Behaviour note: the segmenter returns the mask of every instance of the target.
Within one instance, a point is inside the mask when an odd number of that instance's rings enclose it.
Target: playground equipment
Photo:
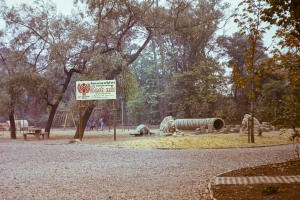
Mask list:
[[[68,126],[73,124],[74,127],[76,127],[76,123],[74,117],[74,115],[72,111],[62,110],[57,110],[55,116],[54,120],[53,127],[63,127],[64,129]],[[73,121],[70,121],[71,120]]]
[[[202,119],[176,119],[175,122],[177,129],[182,130],[194,130],[197,128],[201,128],[199,127],[204,126],[207,128],[213,128],[217,130],[218,130],[222,129],[225,125],[225,123],[222,119],[218,118],[204,118]]]
[[[75,115],[72,111],[68,110],[57,110],[55,116],[53,123],[53,127],[59,128],[57,127],[63,127],[64,129],[67,127],[73,127],[77,128],[76,120],[77,122],[78,120],[78,116]],[[102,118],[106,118],[106,112],[107,112],[105,108],[94,108],[89,120],[89,121],[94,122],[95,122],[96,127],[94,128],[98,129],[100,119]]]

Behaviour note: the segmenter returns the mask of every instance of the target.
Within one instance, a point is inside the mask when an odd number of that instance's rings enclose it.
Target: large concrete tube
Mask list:
[[[202,126],[208,127],[208,125],[213,125],[213,128],[217,130],[218,130],[222,129],[225,125],[225,123],[222,119],[218,118],[206,118],[202,119],[176,119],[175,122],[177,129],[182,130],[196,130],[194,129],[199,128]]]

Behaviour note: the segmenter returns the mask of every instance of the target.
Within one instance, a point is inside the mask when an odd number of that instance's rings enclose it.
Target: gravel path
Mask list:
[[[123,148],[107,147],[92,145],[66,144],[53,145],[7,140],[0,140],[0,199],[6,200],[13,199],[39,199],[69,199],[139,199],[163,200],[178,199],[182,200],[203,199],[202,195],[206,182],[215,175],[238,168],[285,161],[293,157],[293,145],[259,148],[182,150],[158,150]]]

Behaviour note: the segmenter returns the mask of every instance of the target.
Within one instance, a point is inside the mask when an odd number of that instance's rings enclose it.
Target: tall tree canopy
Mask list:
[[[217,95],[223,92],[225,80],[222,76],[224,72],[219,63],[213,57],[210,53],[213,49],[213,40],[219,23],[223,16],[222,11],[225,7],[217,1],[168,1],[166,8],[159,8],[159,12],[163,12],[167,9],[170,8],[163,17],[155,28],[155,33],[151,44],[147,51],[142,53],[141,59],[133,65],[134,71],[138,78],[140,86],[144,89],[142,91],[143,98],[147,103],[144,108],[149,107],[152,120],[157,119],[161,120],[167,115],[171,115],[175,117],[203,117],[212,116],[216,107]]]
[[[276,36],[278,40],[278,44],[280,48],[275,48],[273,52],[273,58],[271,61],[274,71],[279,75],[284,78],[285,82],[286,94],[283,98],[284,104],[280,122],[279,123],[287,125],[295,128],[300,125],[299,121],[300,119],[299,109],[300,107],[300,68],[300,2],[296,0],[290,0],[286,1],[274,0],[273,1],[267,0],[263,0],[270,6],[264,9],[262,19],[272,25],[278,26],[278,29],[276,33]]]

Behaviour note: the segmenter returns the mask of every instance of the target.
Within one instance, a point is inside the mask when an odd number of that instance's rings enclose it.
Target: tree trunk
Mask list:
[[[95,106],[94,103],[93,105],[89,105],[85,110],[81,119],[83,120],[80,122],[82,127],[81,128],[79,124],[77,127],[76,132],[74,136],[74,139],[82,139],[82,138],[84,134],[85,126],[86,128],[89,119],[92,113]]]
[[[14,116],[15,102],[15,96],[13,92],[13,90],[11,87],[11,98],[9,108],[9,115],[10,127],[11,135],[11,139],[17,139],[16,134],[16,129]]]
[[[250,142],[252,143],[256,142],[254,140],[254,118],[252,114],[251,115],[251,119],[250,134]]]
[[[14,108],[11,108],[11,111],[9,113],[10,129],[11,135],[11,139],[17,139],[16,134],[16,129],[14,115]]]
[[[161,63],[159,65],[159,62],[157,58],[156,49],[156,45],[155,41],[152,41],[152,46],[153,56],[155,68],[155,71],[158,75],[160,70],[161,72],[162,70],[162,74],[156,76],[156,82],[157,84],[156,91],[154,91],[161,95],[159,95],[157,100],[158,102],[158,106],[160,121],[161,121],[166,117],[166,113],[167,105],[165,100],[165,96],[164,94],[165,90],[164,83],[165,75],[164,64],[165,60],[163,48],[161,40],[160,34],[156,34],[158,35],[158,42],[160,55],[161,59]]]
[[[158,80],[159,86],[159,94],[161,94],[160,97],[159,101],[160,119],[162,120],[166,117],[167,111],[166,113],[167,106],[165,98],[165,71],[164,67],[165,63],[165,54],[164,49],[162,43],[163,43],[162,40],[161,35],[158,36],[159,40],[159,45],[161,61],[160,65],[160,69],[162,72],[161,78]]]
[[[254,143],[254,100],[252,96],[251,103],[250,113],[251,117],[251,122],[250,133],[251,143]],[[254,94],[254,81],[252,81],[252,89],[251,93]]]
[[[251,62],[251,95],[251,106],[250,110],[251,120],[251,130],[250,128],[251,134],[251,143],[254,143],[254,108],[255,90],[255,56],[256,44],[257,40],[255,36],[254,37],[252,45]]]
[[[50,132],[54,118],[58,107],[60,102],[56,102],[55,104],[51,106],[51,108],[49,116],[46,124],[45,131],[46,132],[49,134],[50,137]]]
[[[48,101],[48,103],[51,107],[51,109],[47,122],[45,129],[45,132],[49,132],[48,133],[50,137],[50,132],[55,115],[58,108],[59,104],[63,98],[64,95],[67,90],[72,77],[74,73],[80,73],[80,71],[75,69],[71,69],[70,71],[65,70],[66,76],[65,81],[62,86],[61,92],[60,93],[56,99],[58,99],[53,103],[55,104],[50,104]]]

